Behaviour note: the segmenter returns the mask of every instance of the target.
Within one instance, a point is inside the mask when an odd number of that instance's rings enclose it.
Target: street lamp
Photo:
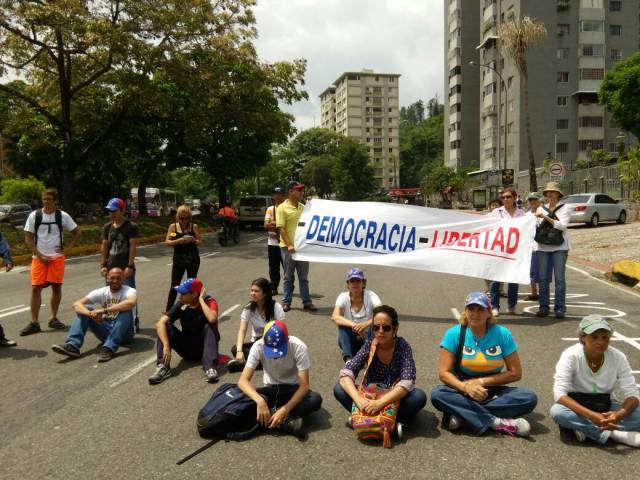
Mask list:
[[[504,131],[504,169],[507,169],[507,116],[508,102],[507,85],[504,80],[502,76],[498,70],[490,64],[478,64],[473,61],[469,61],[469,65],[473,67],[484,67],[493,70],[497,74],[501,81],[504,86],[504,107],[505,105],[503,125]],[[498,142],[498,168],[500,165],[500,145]]]

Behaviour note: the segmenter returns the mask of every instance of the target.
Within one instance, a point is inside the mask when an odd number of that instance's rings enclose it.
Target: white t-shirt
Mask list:
[[[296,385],[299,383],[298,372],[310,369],[310,361],[307,345],[295,336],[290,336],[287,354],[283,357],[278,359],[269,359],[264,356],[263,347],[264,343],[262,339],[254,343],[250,351],[246,364],[248,368],[255,369],[260,362],[263,366],[263,381],[264,385],[277,385],[281,384]]]
[[[119,291],[113,292],[109,286],[107,286],[91,291],[86,297],[91,301],[93,305],[99,306],[101,308],[106,308],[112,306],[121,302],[128,298],[132,297],[136,295],[136,290],[130,286],[123,285]],[[103,316],[103,321],[112,321],[116,319],[118,312],[113,312]]]
[[[354,311],[351,305],[351,299],[348,291],[340,293],[336,300],[335,305],[341,308],[343,317],[356,323],[360,323],[372,318],[373,313],[372,312],[375,307],[383,304],[377,294],[371,290],[365,289],[363,295],[363,305],[360,310]]]
[[[37,249],[42,255],[50,257],[58,257],[63,255],[55,251],[60,246],[60,233],[57,225],[55,222],[55,213],[46,214],[43,210],[42,222],[39,227],[37,237]],[[61,211],[61,217],[63,230],[71,231],[78,227],[73,220],[66,212]],[[35,235],[35,223],[36,211],[32,211],[27,219],[24,227],[24,231],[29,232]]]
[[[246,306],[241,313],[241,322],[248,323],[252,326],[252,342],[256,341],[262,337],[264,328],[266,324],[265,317],[259,313],[257,308],[253,311]],[[277,301],[274,305],[274,318],[270,320],[285,320],[285,313],[281,305]]]
[[[268,231],[268,245],[273,246],[279,246],[279,237],[277,231]],[[275,209],[276,207],[272,205],[267,208],[265,215],[265,220],[264,218],[265,223],[270,222],[275,222]]]

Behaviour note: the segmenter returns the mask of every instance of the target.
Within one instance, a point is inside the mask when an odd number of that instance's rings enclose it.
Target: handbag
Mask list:
[[[544,219],[536,228],[534,240],[540,244],[558,246],[564,242],[563,232],[560,230],[555,228],[551,223]],[[565,204],[561,204],[552,212],[544,206],[542,208],[547,211],[552,219],[557,219],[555,212]]]
[[[382,446],[385,448],[392,448],[391,434],[395,428],[398,409],[401,401],[395,401],[387,405],[378,412],[374,414],[369,414],[359,409],[355,402],[353,403],[351,417],[353,430],[361,441],[377,441],[382,440]],[[361,396],[370,399],[376,399],[381,397],[391,390],[381,385],[373,383],[365,386],[364,383],[368,369],[373,359],[378,342],[374,340],[371,346],[367,366],[364,373],[363,382],[359,385],[358,390]]]
[[[611,396],[607,393],[596,393],[574,392],[569,392],[568,396],[584,407],[592,411],[599,413],[607,412],[611,410]]]

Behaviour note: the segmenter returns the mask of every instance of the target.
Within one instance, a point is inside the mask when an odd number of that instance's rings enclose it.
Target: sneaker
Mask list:
[[[63,330],[67,328],[66,325],[61,322],[56,318],[53,318],[49,320],[48,324],[49,328],[57,330]]]
[[[80,357],[80,350],[75,347],[69,344],[65,344],[60,346],[58,345],[52,345],[52,351],[59,354],[74,358]]]
[[[549,314],[548,310],[543,310],[539,309],[536,314],[537,317],[547,317]]]
[[[13,347],[17,346],[17,342],[13,340],[5,339],[7,338],[4,338],[0,339],[0,348],[5,347]]]
[[[19,335],[22,336],[26,336],[34,334],[39,333],[41,332],[41,328],[39,323],[29,322],[29,324],[21,330]]]
[[[98,362],[102,363],[110,361],[114,357],[115,353],[114,351],[106,347],[102,347],[98,355]]]
[[[611,433],[610,438],[615,441],[634,448],[640,448],[640,432],[630,431],[612,430]]]
[[[351,429],[353,429],[353,423],[352,416],[349,416],[346,422],[346,426]]]
[[[402,440],[403,436],[403,431],[404,427],[402,423],[398,422],[397,421],[396,426],[395,432],[398,440]]]
[[[584,432],[577,430],[573,430],[573,433],[575,438],[578,443],[582,443],[585,442],[586,438],[586,436]]]
[[[317,307],[311,303],[304,305],[303,308],[304,311],[309,311],[313,312],[317,311]]]
[[[530,294],[524,297],[525,302],[526,301],[536,301],[539,299],[539,295],[536,295]]]
[[[136,315],[134,322],[135,333],[139,333],[140,331],[140,324],[139,319]]]
[[[272,296],[276,296],[278,295],[278,291],[276,287],[275,287],[273,288],[272,289]]]
[[[163,364],[158,364],[156,370],[153,375],[149,377],[148,382],[152,385],[158,384],[169,378],[172,374],[171,370]]]
[[[286,304],[286,303],[282,305],[284,313],[285,312],[286,312],[290,311],[291,307],[290,304]]]
[[[343,355],[343,360],[345,364],[351,360],[352,358],[353,357],[349,355],[345,355],[344,357]]]
[[[233,373],[242,371],[244,368],[244,364],[240,362],[236,359],[235,358],[230,360],[227,364],[227,369],[228,371]]]
[[[288,417],[278,428],[281,432],[286,434],[290,434],[300,439],[304,438],[306,434],[304,429],[304,425],[302,417]]]
[[[498,316],[499,318],[499,309],[495,308],[493,308],[492,311],[493,316],[497,318]]]
[[[463,424],[463,420],[459,417],[455,415],[450,415],[448,426],[448,431],[453,431],[457,430],[461,428]]]
[[[508,310],[508,314],[513,315],[517,314],[516,313],[516,307],[509,307]]]
[[[208,383],[214,383],[218,382],[219,378],[218,371],[214,368],[210,368],[205,371],[206,379]]]
[[[529,436],[530,432],[530,424],[525,419],[521,418],[512,419],[504,418],[497,418],[497,425],[493,427],[496,432],[504,434],[511,436],[517,436],[524,437]]]
[[[555,314],[556,319],[564,319],[565,317],[565,312],[560,311],[556,311]]]

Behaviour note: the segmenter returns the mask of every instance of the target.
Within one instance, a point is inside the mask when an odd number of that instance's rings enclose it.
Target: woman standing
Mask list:
[[[200,231],[197,225],[192,223],[192,214],[190,208],[185,205],[181,205],[177,210],[175,222],[170,225],[166,236],[165,244],[174,248],[171,279],[171,284],[166,306],[165,311],[169,311],[175,302],[177,293],[174,287],[180,285],[183,276],[186,271],[188,278],[196,278],[199,270],[200,260],[198,246],[201,242],[201,238]]]
[[[563,195],[558,182],[548,182],[543,192],[548,204],[539,207],[536,213],[538,220],[538,229],[545,222],[550,224],[552,228],[561,232],[561,243],[555,244],[548,244],[537,242],[537,249],[539,284],[539,309],[536,315],[540,317],[545,317],[549,314],[550,306],[550,293],[551,271],[555,277],[555,292],[554,309],[556,318],[560,319],[565,317],[566,311],[566,288],[565,277],[566,265],[570,243],[567,228],[570,220],[571,210],[557,204]]]
[[[338,327],[338,341],[344,362],[349,361],[362,346],[364,342],[370,335],[373,313],[373,309],[382,303],[379,297],[372,290],[366,290],[366,281],[363,270],[356,268],[351,268],[347,275],[347,291],[340,293],[337,298],[331,319]]]
[[[522,217],[526,214],[521,208],[516,207],[517,192],[511,187],[506,187],[503,192],[501,198],[503,205],[491,211],[490,216],[505,219]],[[508,314],[516,314],[516,306],[518,298],[518,283],[508,283],[507,291],[508,303]],[[493,314],[496,318],[499,314],[500,306],[500,282],[493,281],[490,288],[491,296],[491,302],[493,309]]]
[[[638,407],[640,394],[626,356],[616,348],[610,347],[609,343],[613,330],[609,323],[601,316],[592,314],[583,318],[579,325],[579,343],[568,348],[563,352],[556,366],[553,391],[555,403],[550,410],[550,414],[554,421],[562,427],[572,429],[576,438],[580,443],[589,438],[603,445],[609,439],[634,447],[640,447],[640,411]],[[611,395],[615,389],[620,391],[623,399],[622,403],[611,400]]]
[[[474,291],[466,297],[464,314],[460,317],[460,324],[447,330],[440,344],[439,377],[444,384],[433,388],[431,401],[435,408],[443,412],[443,426],[451,430],[456,430],[464,424],[468,425],[475,434],[480,435],[489,429],[509,435],[529,436],[530,426],[526,419],[519,417],[533,411],[537,403],[537,395],[527,388],[505,386],[521,379],[522,369],[515,341],[507,328],[497,325],[486,294]]]

